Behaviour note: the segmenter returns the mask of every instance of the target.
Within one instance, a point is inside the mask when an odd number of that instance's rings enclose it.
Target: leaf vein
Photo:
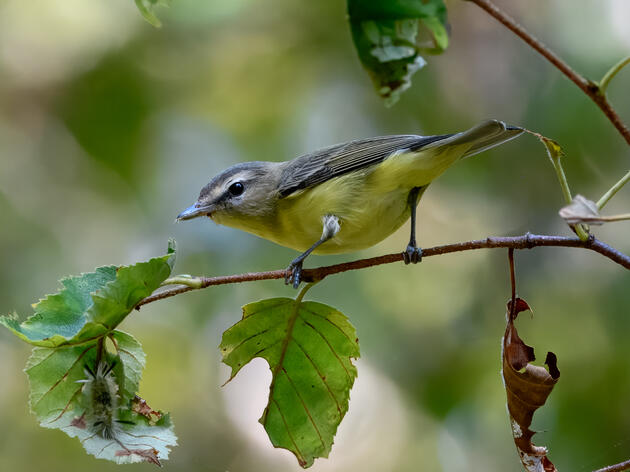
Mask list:
[[[308,326],[314,330],[317,334],[319,334],[326,343],[330,349],[331,351],[337,359],[344,370],[349,379],[352,381],[352,377],[348,371],[342,360],[337,353],[334,348],[322,333],[315,327],[310,323],[307,321],[303,319],[303,322]]]
[[[258,357],[261,353],[265,351],[274,347],[282,341],[284,340],[281,338],[269,345],[261,349],[252,355],[252,358]]]
[[[133,359],[139,364],[141,364],[141,363],[134,354],[129,351],[125,349],[120,348],[118,352],[123,353],[129,356]]]
[[[278,403],[275,399],[270,399],[276,407],[281,418],[285,426],[286,431],[295,449],[297,457],[299,462],[305,462],[304,456],[301,452],[290,431],[290,429],[282,412]]]
[[[246,342],[269,331],[272,327],[269,327],[264,330],[250,336],[242,340],[237,346],[232,349],[232,352],[237,350],[238,349]]]
[[[272,399],[274,394],[276,382],[279,371],[283,368],[283,364],[286,354],[288,345],[291,338],[294,326],[298,316],[299,316],[299,310],[301,303],[301,297],[305,293],[303,288],[303,290],[294,304],[291,314],[287,321],[286,335],[282,340],[282,345],[280,351],[280,356],[278,360],[277,365],[272,368],[272,381],[269,390],[269,398]],[[263,415],[266,416],[266,411]]]
[[[332,325],[336,328],[353,344],[355,343],[342,328],[327,317],[319,314],[318,313],[303,307],[302,307],[304,311],[305,311],[313,315],[326,321]]]
[[[37,401],[32,407],[35,407],[50,393],[67,377],[69,373],[74,367],[88,351],[95,347],[94,344],[83,351],[66,371],[60,379],[51,386],[49,390],[44,393]]]
[[[282,371],[293,388],[297,395],[305,411],[319,438],[322,444],[326,449],[326,445],[324,441],[317,425],[309,409],[296,386],[293,381],[284,367],[283,366]]]
[[[313,366],[317,372],[320,378],[330,394],[336,405],[340,418],[342,417],[342,411],[339,402],[335,396],[325,377],[321,372],[313,360],[302,346],[294,339],[293,340],[294,342],[300,349]]]
[[[77,394],[81,392],[83,387],[81,385],[75,392],[71,397],[61,412],[55,419],[51,420],[48,424],[50,424],[60,419],[65,413],[69,407],[73,400],[77,395]]]

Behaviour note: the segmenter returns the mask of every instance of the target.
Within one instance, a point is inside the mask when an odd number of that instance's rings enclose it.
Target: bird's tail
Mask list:
[[[514,126],[506,125],[504,122],[496,120],[489,120],[475,126],[467,131],[455,134],[424,147],[423,149],[434,147],[438,148],[444,146],[456,146],[470,144],[470,148],[461,156],[464,158],[474,155],[513,139],[523,133],[524,129]]]

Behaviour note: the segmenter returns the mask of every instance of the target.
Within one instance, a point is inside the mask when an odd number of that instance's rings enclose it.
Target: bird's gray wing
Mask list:
[[[297,158],[289,162],[283,171],[279,188],[280,196],[285,197],[299,190],[315,186],[335,177],[379,163],[397,151],[407,150],[412,151],[417,150],[427,145],[453,136],[449,134],[424,137],[415,135],[398,135],[375,137],[331,146]]]

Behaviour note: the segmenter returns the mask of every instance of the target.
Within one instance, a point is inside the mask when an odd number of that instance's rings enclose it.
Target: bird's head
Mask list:
[[[217,223],[244,229],[248,226],[247,220],[263,218],[275,209],[274,203],[279,197],[277,189],[281,174],[281,163],[265,162],[248,162],[232,166],[216,176],[207,184],[201,190],[197,201],[177,216],[178,221],[191,219],[202,216],[207,216]]]

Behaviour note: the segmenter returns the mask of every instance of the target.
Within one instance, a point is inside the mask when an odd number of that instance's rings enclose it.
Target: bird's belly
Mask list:
[[[409,218],[408,197],[409,190],[403,188],[391,190],[385,193],[375,191],[367,185],[344,192],[339,192],[340,179],[334,179],[338,182],[326,183],[305,191],[299,198],[282,202],[283,208],[278,212],[281,217],[278,225],[280,230],[274,238],[268,238],[279,244],[301,251],[306,250],[322,236],[323,218],[327,215],[333,215],[339,218],[340,230],[333,238],[319,246],[313,253],[318,254],[336,254],[356,251],[373,246],[394,232]],[[333,184],[337,188],[326,188]]]
[[[376,201],[363,201],[361,205],[353,208],[348,215],[340,217],[340,231],[334,238],[318,247],[314,254],[335,254],[355,251],[371,247],[385,239],[394,232],[410,218],[409,210],[407,202],[407,192],[399,195],[388,195]]]

